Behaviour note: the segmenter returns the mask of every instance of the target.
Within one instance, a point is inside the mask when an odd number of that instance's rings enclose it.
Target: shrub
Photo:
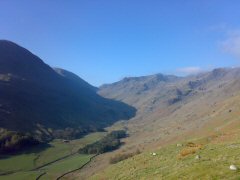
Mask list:
[[[118,154],[113,157],[111,157],[110,162],[111,164],[115,164],[119,162],[132,157],[141,153],[139,149],[138,150],[132,153]]]
[[[0,135],[0,153],[3,154],[14,153],[27,147],[31,147],[31,146],[39,144],[39,141],[38,141],[31,136],[31,135],[18,132],[13,131],[1,130]]]
[[[118,148],[121,144],[120,139],[126,137],[126,132],[121,130],[122,131],[114,131],[109,134],[100,140],[94,143],[90,144],[79,150],[79,153],[88,154],[100,154],[114,150]]]
[[[199,150],[203,148],[204,147],[200,144],[197,144],[190,142],[188,143],[187,143],[185,148],[184,148],[180,151],[179,158],[187,156],[195,153]]]

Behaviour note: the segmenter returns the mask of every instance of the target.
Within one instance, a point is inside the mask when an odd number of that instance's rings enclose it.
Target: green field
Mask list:
[[[89,160],[91,156],[87,155],[81,155],[77,153],[78,149],[83,147],[100,139],[107,134],[104,132],[96,132],[98,133],[93,133],[86,136],[80,139],[75,140],[68,142],[70,143],[65,143],[61,140],[55,140],[50,143],[48,147],[41,147],[35,148],[28,152],[23,153],[23,154],[6,157],[0,159],[0,174],[7,173],[11,173],[8,175],[1,175],[0,180],[3,179],[19,180],[23,179],[24,180],[28,179],[29,180],[34,179],[38,176],[44,172],[46,172],[46,175],[44,175],[43,180],[47,177],[55,178],[69,171],[80,167]],[[44,165],[52,162],[56,160],[66,156],[70,156],[64,159],[43,167],[34,171],[29,171]]]
[[[75,155],[57,163],[55,163],[42,169],[42,170],[47,172],[47,174],[43,176],[43,179],[53,179],[63,174],[63,173],[71,171],[80,167],[89,161],[92,156],[93,155],[85,155],[77,154]]]
[[[15,173],[7,176],[0,176],[0,179],[3,180],[34,180],[42,173],[40,172],[17,172],[19,173]]]
[[[183,146],[178,148],[176,144],[165,147],[155,151],[157,155],[153,156],[150,152],[146,152],[111,166],[105,170],[94,176],[90,178],[94,180],[103,179],[125,180],[130,179],[157,179],[155,180],[164,179],[168,179],[172,180],[179,179],[200,179],[204,180],[217,179],[240,179],[240,170],[234,171],[229,169],[230,165],[235,165],[240,169],[240,142],[237,137],[237,139],[230,141],[231,140],[221,141],[210,141],[209,143],[207,139],[201,139],[197,141],[192,141],[196,144],[200,146],[196,148],[194,147],[188,147],[187,142],[183,142]],[[200,155],[200,159],[196,159],[196,155]],[[223,137],[219,137],[220,140]]]
[[[24,170],[29,170],[33,168],[34,166],[34,160],[36,157],[36,155],[32,153],[30,154],[24,154],[10,157],[6,157],[6,158],[0,160],[0,171],[1,173],[8,172]]]

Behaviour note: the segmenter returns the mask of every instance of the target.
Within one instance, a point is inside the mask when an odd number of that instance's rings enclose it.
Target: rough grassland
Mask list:
[[[199,148],[195,153],[191,153],[181,158],[181,152],[185,149],[189,147],[185,141],[182,147],[177,147],[176,144],[165,147],[160,149],[156,151],[157,156],[153,156],[148,152],[141,154],[112,166],[100,173],[90,178],[95,180],[104,179],[104,180],[111,179],[117,180],[120,179],[205,179],[203,180],[212,179],[240,179],[240,171],[233,171],[229,170],[229,167],[232,163],[240,168],[240,132],[236,132],[231,134],[221,134],[214,136],[193,141],[196,144],[202,144],[202,148]],[[200,155],[200,159],[195,159],[196,155]]]

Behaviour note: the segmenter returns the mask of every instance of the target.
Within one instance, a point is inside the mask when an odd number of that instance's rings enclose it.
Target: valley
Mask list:
[[[179,0],[163,1],[151,0],[122,0],[118,1],[104,0],[39,1],[23,0],[0,0],[0,180],[240,180],[240,22],[240,1],[215,0],[191,1]]]
[[[223,179],[229,177],[233,179],[240,175],[238,171],[232,173],[228,167],[232,164],[240,166],[240,162],[238,158],[238,148],[240,132],[240,68],[218,68],[210,71],[183,77],[172,75],[157,74],[137,77],[127,77],[115,83],[102,85],[98,88],[91,85],[76,75],[66,70],[51,67],[47,65],[39,58],[27,50],[14,43],[7,41],[0,41],[0,113],[1,117],[0,126],[0,145],[1,150],[0,163],[0,179],[24,180],[41,179],[146,179],[150,178],[165,179],[175,179],[179,176],[183,179],[194,179],[198,177],[209,179],[216,177]],[[206,176],[206,171],[210,168],[212,169]]]
[[[115,123],[116,126],[128,127],[129,138],[124,139],[125,145],[118,150],[111,153],[104,154],[98,157],[95,163],[92,164],[74,175],[69,176],[69,179],[87,179],[93,176],[102,179],[138,179],[135,171],[131,171],[133,176],[126,175],[119,172],[125,172],[125,169],[117,170],[121,168],[131,169],[134,166],[125,166],[125,161],[120,162],[116,165],[111,165],[109,162],[111,158],[119,154],[127,154],[135,151],[138,149],[145,154],[149,154],[149,152],[153,152],[157,149],[172,147],[176,147],[176,144],[181,143],[186,144],[193,141],[201,139],[206,139],[203,141],[215,136],[224,138],[226,134],[235,134],[231,136],[239,137],[240,120],[239,122],[240,107],[239,84],[238,79],[232,77],[237,77],[239,73],[239,69],[217,69],[209,73],[201,75],[196,79],[203,76],[204,80],[197,80],[204,82],[194,90],[192,90],[195,94],[190,94],[180,101],[169,105],[164,102],[169,102],[164,99],[163,102],[154,102],[159,104],[154,111],[145,111],[148,107],[147,103],[143,102],[143,105],[139,104],[130,104],[136,107],[141,105],[142,111],[138,111],[136,117],[128,121]],[[130,161],[141,164],[143,162],[135,160],[139,155],[128,160],[126,160],[126,164]],[[146,178],[153,174],[152,171],[141,176]],[[211,174],[212,177],[217,176],[218,171],[216,171]],[[146,92],[140,100],[147,97],[148,92]],[[212,146],[213,142],[209,141],[206,146]],[[230,143],[237,143],[237,139],[233,139]],[[176,152],[174,153],[179,153],[179,148],[175,148]],[[225,171],[229,171],[229,167],[225,166]],[[192,82],[192,79],[188,79],[186,83]],[[159,172],[159,177],[161,180],[161,174],[164,172]],[[206,171],[209,166],[203,166]],[[114,173],[113,167],[118,167]],[[123,175],[118,177],[117,172]],[[168,155],[167,150],[163,156]],[[126,90],[126,94],[132,91]],[[164,98],[170,98],[167,96],[161,96]],[[222,143],[228,143],[228,139]],[[197,154],[194,154],[190,156],[192,158]],[[102,171],[107,168],[110,171]],[[114,94],[119,91],[113,90]],[[184,177],[188,180],[189,175]],[[209,79],[211,80],[206,82],[205,79]],[[130,101],[127,98],[124,102]],[[181,161],[175,160],[181,164]],[[118,97],[119,99],[123,99],[122,97]],[[152,103],[150,99],[148,103]],[[159,161],[159,166],[162,166]],[[132,94],[130,98],[134,97]],[[219,145],[213,144],[217,147]],[[195,79],[197,77],[191,77]],[[193,176],[193,178],[199,175]],[[220,156],[224,154],[219,154]],[[155,168],[157,169],[157,164]],[[107,175],[112,174],[112,176]]]

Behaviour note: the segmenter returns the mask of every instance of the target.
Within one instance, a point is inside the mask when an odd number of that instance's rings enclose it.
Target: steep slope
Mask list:
[[[117,151],[100,156],[96,162],[91,164],[80,172],[73,175],[81,178],[88,178],[94,174],[98,173],[102,174],[96,178],[111,179],[122,177],[128,179],[121,172],[128,168],[131,177],[138,179],[138,172],[142,172],[141,176],[148,179],[152,177],[152,173],[148,173],[148,169],[157,171],[160,166],[165,166],[161,159],[156,160],[157,164],[150,165],[152,156],[147,157],[150,164],[144,163],[149,152],[154,152],[158,148],[166,146],[174,143],[175,148],[177,143],[192,141],[197,138],[204,137],[209,138],[208,136],[228,133],[235,130],[239,131],[240,123],[239,119],[240,107],[240,68],[220,68],[209,72],[187,77],[176,77],[170,80],[166,80],[168,76],[164,78],[156,79],[157,75],[134,78],[128,78],[118,82],[100,87],[99,93],[104,96],[125,102],[138,109],[137,116],[129,121],[115,124],[118,128],[120,126],[128,128],[129,137],[124,140],[125,145]],[[135,151],[138,149],[145,152],[142,159],[132,158],[129,161],[123,162],[113,166],[109,164],[111,157],[117,157],[122,154],[127,154]],[[172,163],[167,168],[162,170],[159,174],[159,179],[163,174],[171,172]],[[165,153],[159,158],[163,158],[171,154],[171,152],[162,151],[158,153]],[[151,88],[143,88],[144,85],[152,84]],[[184,167],[181,172],[188,171]],[[109,166],[111,167],[105,171],[102,171]],[[175,168],[180,168],[182,162],[179,161],[180,166]],[[135,166],[126,166],[130,163]],[[141,170],[142,167],[147,170]]]
[[[120,100],[127,103],[132,105],[138,109],[139,113],[143,112],[145,113],[152,112],[155,108],[160,106],[164,107],[169,105],[169,103],[173,103],[177,101],[180,96],[189,93],[188,88],[184,89],[185,87],[181,83],[183,79],[175,76],[167,76],[160,74],[155,75],[139,77],[125,78],[121,81],[112,84],[106,85],[101,86],[99,90],[99,94],[105,97]],[[178,88],[182,88],[181,90]]]
[[[77,85],[83,89],[84,89],[91,92],[94,91],[96,92],[97,90],[97,88],[91,85],[79,77],[75,74],[66,70],[59,68],[54,68],[55,71],[60,75],[72,82],[72,83]]]
[[[165,129],[155,130],[160,126],[164,127],[165,123],[161,123],[163,119],[159,118],[151,128],[155,132],[151,134],[154,139],[151,144],[155,144],[142,153],[142,154],[108,167],[103,172],[102,168],[96,175],[88,179],[139,179],[139,177],[146,179],[219,179],[237,179],[239,176],[239,171],[231,171],[229,168],[232,163],[239,168],[240,164],[239,156],[240,136],[240,93],[232,94],[228,97],[218,88],[215,97],[209,95],[206,97],[202,96],[201,100],[192,102],[180,108],[165,119],[172,122],[168,124],[170,127]],[[111,154],[107,158],[121,154],[125,154],[128,147],[120,151],[115,155]],[[229,92],[236,88],[236,86],[230,89],[225,87],[225,91]],[[170,134],[166,134],[160,132],[165,130]],[[156,152],[156,156],[152,156],[152,152]],[[216,98],[218,96],[222,96],[222,94],[226,97]],[[144,129],[142,132],[146,137],[146,133]],[[142,141],[145,147],[148,145]],[[185,129],[178,129],[178,126]],[[139,139],[144,139],[141,135]],[[232,73],[227,75],[233,76]],[[212,102],[210,100],[218,100]],[[156,129],[153,129],[154,125]]]
[[[0,40],[0,47],[0,127],[5,129],[24,132],[29,132],[40,138],[46,138],[59,137],[70,138],[82,135],[90,131],[94,131],[107,126],[118,120],[127,119],[135,115],[135,109],[123,103],[103,98],[96,94],[96,88],[92,86],[74,74],[61,69],[53,69],[47,65],[40,59],[27,50],[11,42]]]
[[[240,161],[238,157],[239,155],[240,140],[239,142],[240,130],[221,134],[217,134],[203,138],[197,139],[189,139],[180,143],[178,147],[176,144],[172,144],[153,151],[143,153],[116,164],[110,166],[110,167],[87,179],[107,179],[111,180],[122,179],[130,180],[135,179],[187,179],[238,179],[240,174],[238,170],[234,171],[229,169],[230,165],[236,165],[239,169]],[[156,156],[152,156],[152,152],[156,152]]]
[[[219,93],[221,93],[221,96],[216,99],[229,97],[231,93],[235,93],[239,91],[240,87],[239,82],[240,72],[239,68],[230,69],[224,68],[220,68],[212,71],[194,76],[184,77],[169,76],[160,74],[148,76],[140,77],[125,78],[118,82],[111,84],[101,86],[98,92],[101,95],[105,97],[114,99],[119,100],[137,108],[138,110],[138,117],[147,117],[151,116],[155,113],[164,109],[174,107],[175,110],[184,104],[192,101],[197,100],[201,97],[205,97],[208,95],[215,96]]]
[[[239,93],[240,87],[240,68],[234,68],[228,69],[226,68],[220,68],[209,72],[193,76],[185,77],[166,76],[160,74],[149,76],[134,78],[126,78],[118,82],[100,87],[99,93],[105,97],[120,100],[138,109],[137,115],[133,120],[129,122],[128,126],[130,126],[133,132],[139,131],[143,129],[150,129],[155,127],[159,129],[165,129],[166,133],[170,133],[166,129],[170,127],[170,123],[182,125],[182,121],[191,121],[191,118],[198,120],[197,114],[202,113],[201,118],[204,114],[206,115],[210,113],[207,111],[214,109],[216,103],[227,99]],[[188,126],[191,124],[198,126],[202,121],[191,122],[186,125]],[[150,132],[157,133],[154,131],[149,130]]]

